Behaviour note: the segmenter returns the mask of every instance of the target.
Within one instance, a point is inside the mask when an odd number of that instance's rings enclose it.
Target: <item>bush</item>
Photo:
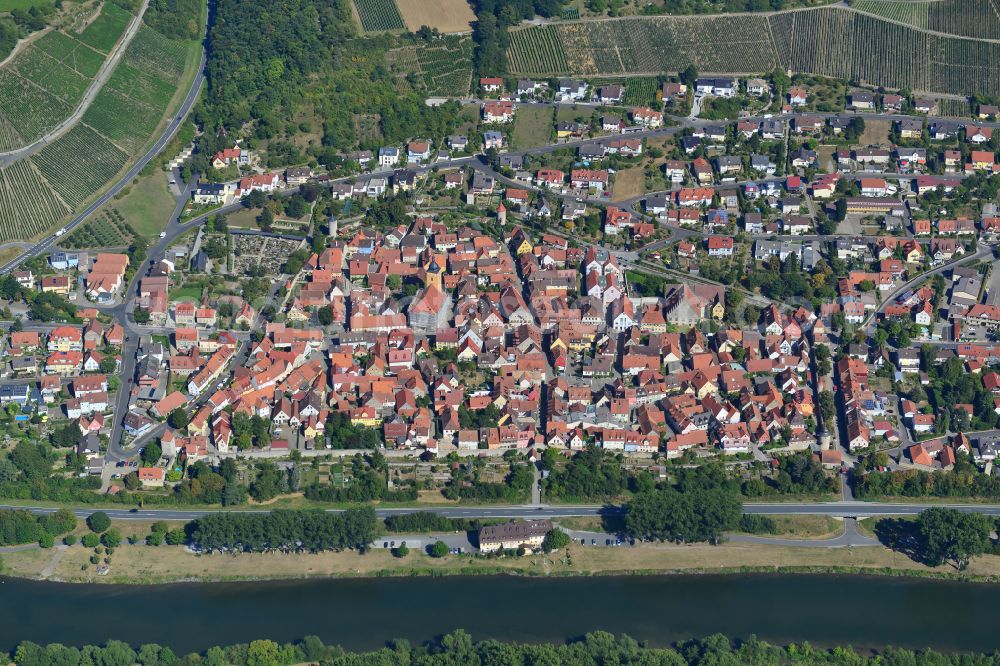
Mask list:
[[[63,543],[68,546],[76,545],[77,541],[77,536],[74,534],[68,534],[63,539]]]
[[[398,547],[392,550],[393,555],[398,558],[402,558],[406,557],[409,553],[409,549],[404,542]]]
[[[87,548],[96,548],[100,543],[100,538],[97,534],[93,533],[89,533],[84,535],[82,539],[82,545]]]
[[[436,558],[441,558],[448,554],[449,550],[447,544],[444,542],[439,540],[429,547],[429,556]]]
[[[116,529],[109,529],[101,536],[101,541],[109,550],[115,548],[121,544],[122,538],[120,532]]]
[[[110,519],[106,513],[99,511],[90,515],[87,519],[87,524],[92,531],[96,533],[101,533],[107,530],[111,525]]]
[[[163,533],[153,531],[146,539],[146,544],[150,546],[158,546],[162,545],[163,541]]]
[[[752,534],[776,534],[778,530],[777,524],[774,519],[769,516],[754,514],[744,514],[741,518],[739,524],[740,531]]]
[[[547,533],[543,542],[542,547],[545,552],[549,552],[566,547],[570,542],[570,538],[567,533],[558,528],[554,528]]]
[[[185,543],[186,539],[185,529],[179,528],[172,530],[168,531],[165,536],[166,543],[169,545],[181,545]]]
[[[54,538],[51,534],[43,533],[39,540],[39,546],[44,549],[48,549],[53,547],[54,543]]]

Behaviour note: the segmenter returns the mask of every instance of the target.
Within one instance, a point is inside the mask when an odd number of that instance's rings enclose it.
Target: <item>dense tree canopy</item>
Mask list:
[[[317,510],[277,510],[267,513],[222,512],[209,514],[190,524],[191,541],[206,551],[227,550],[258,552],[274,550],[307,551],[358,549],[366,547],[375,536],[377,519],[374,510],[369,506],[334,513]]]

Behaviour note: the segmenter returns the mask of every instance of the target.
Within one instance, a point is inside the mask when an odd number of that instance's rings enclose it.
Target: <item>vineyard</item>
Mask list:
[[[651,17],[647,18],[566,23],[511,32],[510,69],[515,73],[542,75],[574,74],[588,76],[679,71],[692,64],[704,72],[756,72],[772,70],[778,61],[765,16],[754,15],[740,16],[719,16]]]
[[[517,72],[545,74],[553,74],[564,73],[570,70],[559,35],[559,31],[555,26],[548,25],[535,28],[510,32],[511,47],[508,54],[510,69]]]
[[[30,162],[22,161],[0,170],[0,241],[29,238],[48,228],[68,213],[69,209],[53,192]]]
[[[120,38],[132,15],[111,2],[105,2],[98,17],[77,36],[52,30],[25,48],[0,70],[0,150],[13,150],[35,141],[65,119],[78,104],[105,60],[106,55],[98,50],[109,50]]]
[[[129,156],[104,137],[83,123],[79,123],[67,133],[31,158],[41,173],[66,203],[76,208],[98,191],[125,165]]]
[[[660,89],[660,84],[658,79],[654,77],[628,77],[624,79],[600,79],[591,81],[592,87],[598,87],[605,84],[622,84],[625,89],[622,105],[627,107],[644,106],[652,106],[656,104],[657,94]]]
[[[857,10],[924,29],[928,28],[928,19],[930,2],[919,2],[904,0],[860,0],[850,5]]]
[[[402,81],[402,77],[415,78],[420,89],[430,96],[467,96],[470,92],[472,72],[472,40],[467,37],[455,35],[446,35],[427,42],[420,42],[387,50],[385,54],[386,66],[400,77],[399,86],[400,92],[411,87],[406,82]]]
[[[435,41],[431,44],[417,49],[417,61],[420,71],[420,76],[428,94],[436,96],[464,96],[469,94],[472,74],[471,62],[473,45],[470,37],[448,36]]]
[[[111,208],[96,215],[74,231],[62,245],[72,249],[97,248],[123,248],[128,246],[137,235],[135,231],[128,223],[122,213],[115,208]]]
[[[779,66],[792,71],[852,80],[878,86],[965,95],[975,93],[1000,94],[1000,43],[940,36],[850,9],[826,8],[761,15],[757,14],[718,16],[644,17],[599,21],[584,21],[512,30],[508,55],[509,70],[516,75],[573,75],[593,77],[679,72],[691,64],[704,73],[762,73]],[[985,6],[984,0],[941,0],[954,6],[967,2]],[[932,27],[935,19],[932,11],[929,21]]]
[[[132,19],[132,14],[112,2],[105,2],[99,16],[86,27],[77,37],[82,43],[105,53],[110,52]]]
[[[82,117],[69,131],[34,154],[0,171],[0,241],[34,237],[84,205],[106,186],[149,142],[177,94],[188,65],[197,57],[197,42],[172,41],[147,25],[141,26],[112,73]],[[105,3],[100,17],[77,36],[53,31],[42,37],[0,70],[0,149],[17,148],[45,133],[47,127],[58,123],[69,114],[105,58],[95,48],[111,48],[132,16],[109,1]],[[84,226],[76,243],[116,246],[130,239],[135,233],[114,210]]]
[[[366,32],[373,32],[393,30],[404,30],[406,27],[394,0],[354,0],[354,5],[361,23],[362,29]]]
[[[992,0],[857,0],[851,4],[853,9],[911,25],[915,27],[954,35],[985,39],[1000,39],[1000,2]]]

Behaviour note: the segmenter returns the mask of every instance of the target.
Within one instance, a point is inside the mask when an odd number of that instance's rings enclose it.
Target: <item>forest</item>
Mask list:
[[[653,647],[640,643],[626,635],[616,636],[607,632],[592,632],[563,644],[538,644],[503,642],[493,639],[475,642],[468,633],[460,629],[419,645],[412,645],[407,641],[391,641],[381,649],[363,653],[349,652],[339,647],[327,645],[318,637],[309,636],[300,641],[282,644],[269,640],[256,640],[246,644],[210,648],[202,654],[176,655],[170,648],[154,644],[143,645],[137,651],[122,641],[110,641],[102,646],[69,647],[58,644],[42,646],[32,642],[22,642],[9,657],[16,666],[66,666],[136,664],[147,666],[222,666],[226,665],[267,666],[288,666],[301,663],[320,663],[328,666],[474,666],[521,664],[545,664],[551,666],[645,665],[651,666],[769,666],[794,663],[820,666],[1000,666],[1000,655],[967,653],[947,655],[936,652],[889,648],[861,653],[849,647],[816,648],[808,644],[777,646],[751,636],[745,640],[732,639],[721,634],[680,642],[668,647]]]
[[[253,131],[246,145],[252,148],[267,142],[268,166],[278,166],[313,160],[331,167],[341,159],[339,153],[356,147],[374,148],[385,143],[399,143],[415,135],[441,139],[457,125],[458,104],[427,107],[415,87],[388,71],[384,53],[401,38],[390,35],[359,38],[351,16],[350,0],[266,0],[249,4],[235,0],[219,0],[216,4],[216,18],[208,34],[208,96],[195,112],[195,120],[204,130],[192,169],[207,172],[209,156],[231,143],[230,133],[248,126]],[[306,134],[320,136],[304,150],[295,139]],[[374,131],[365,128],[374,123]]]

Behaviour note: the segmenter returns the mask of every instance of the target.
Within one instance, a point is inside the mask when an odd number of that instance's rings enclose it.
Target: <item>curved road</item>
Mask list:
[[[72,114],[66,118],[45,135],[21,148],[0,153],[0,166],[5,167],[23,158],[28,157],[39,151],[49,143],[57,139],[76,124],[82,117],[112,74],[122,56],[141,26],[143,17],[150,0],[144,0],[137,14],[133,18],[123,35],[118,41],[109,56],[104,62]]]
[[[182,104],[159,138],[139,160],[110,188],[63,228],[69,233],[110,200],[133,180],[147,164],[159,154],[176,133],[184,118],[190,111],[205,80],[204,72],[207,54],[203,47],[197,74]],[[0,267],[0,274],[9,273],[24,261],[55,247],[59,237],[53,235],[41,240],[20,256]]]

